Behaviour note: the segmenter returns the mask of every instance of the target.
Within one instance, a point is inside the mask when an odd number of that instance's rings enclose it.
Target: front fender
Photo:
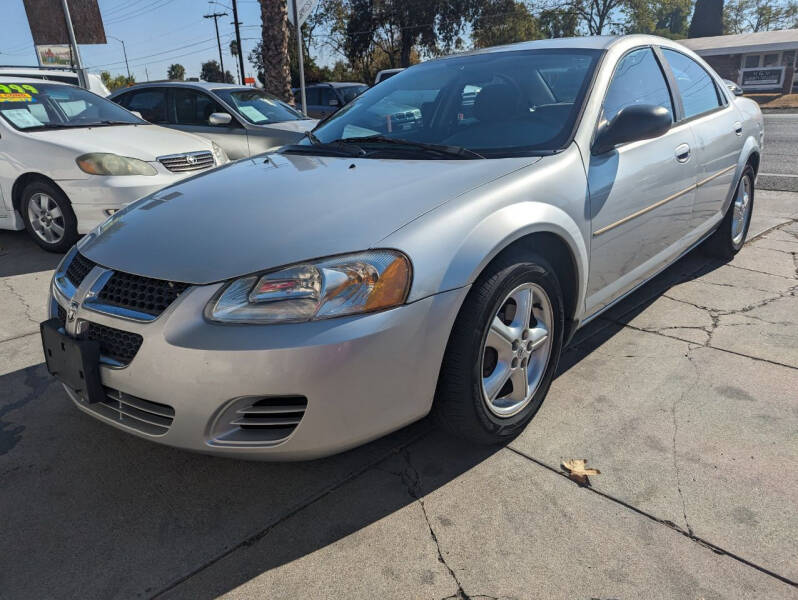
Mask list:
[[[564,242],[570,251],[577,277],[576,317],[583,311],[588,268],[588,240],[590,225],[587,213],[587,184],[578,149],[573,146],[561,154],[548,157],[439,207],[382,240],[379,245],[397,248],[406,252],[413,262],[414,280],[408,301],[412,302],[430,295],[470,285],[498,254],[514,242],[530,234],[544,232],[556,235]]]

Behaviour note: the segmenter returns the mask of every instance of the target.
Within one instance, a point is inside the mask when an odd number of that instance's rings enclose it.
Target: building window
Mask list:
[[[747,55],[744,59],[744,68],[755,68],[759,66],[760,55]]]
[[[783,52],[782,59],[782,65],[788,67],[792,67],[794,63],[795,59],[795,52],[796,51],[792,50]]]
[[[763,58],[763,67],[773,67],[779,65],[779,61],[780,55],[775,53],[773,54],[765,54]]]

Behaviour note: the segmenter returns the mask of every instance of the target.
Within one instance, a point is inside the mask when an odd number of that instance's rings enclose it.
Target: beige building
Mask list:
[[[782,30],[698,38],[679,40],[682,44],[694,51],[707,61],[721,76],[738,84],[747,93],[780,91],[784,93],[798,92],[798,76],[796,76],[796,55],[798,55],[798,29]]]

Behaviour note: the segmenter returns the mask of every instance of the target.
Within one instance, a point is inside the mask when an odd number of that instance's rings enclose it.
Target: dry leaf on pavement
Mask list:
[[[562,466],[568,473],[569,478],[581,485],[590,485],[588,475],[597,475],[601,473],[598,469],[586,468],[586,459],[572,459],[562,462]]]

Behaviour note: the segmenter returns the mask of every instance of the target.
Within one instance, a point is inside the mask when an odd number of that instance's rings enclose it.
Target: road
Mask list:
[[[164,598],[385,599],[498,598],[795,599],[798,595],[798,467],[798,193],[758,192],[750,241],[734,261],[724,264],[693,252],[580,332],[564,354],[558,377],[538,415],[520,436],[505,447],[477,447],[449,438],[423,421],[356,450],[319,461],[285,464],[249,463],[191,454],[145,441],[100,423],[77,410],[43,366],[38,331],[55,257],[41,252],[20,232],[0,232],[0,574],[0,598]],[[591,477],[591,487],[581,487],[564,476],[559,464],[570,458],[584,458],[602,473]]]
[[[758,188],[763,189],[790,191],[798,191],[798,113],[767,113],[765,117],[765,140],[762,161],[758,181]]]

